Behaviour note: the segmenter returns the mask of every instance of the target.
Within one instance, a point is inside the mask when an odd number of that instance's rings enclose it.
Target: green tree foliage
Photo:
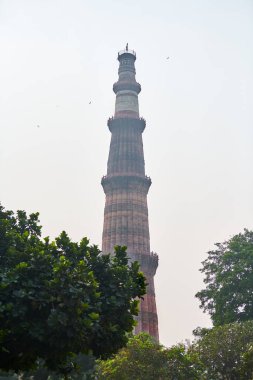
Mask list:
[[[97,380],[104,380],[160,380],[176,380],[195,380],[199,379],[199,365],[196,354],[189,355],[185,346],[181,344],[167,349],[156,342],[147,334],[143,333],[129,339],[127,346],[119,351],[113,358],[105,361],[98,361],[97,372]]]
[[[65,231],[51,243],[49,238],[42,239],[38,213],[29,216],[23,211],[18,211],[16,216],[12,211],[6,211],[0,204],[0,361],[2,370],[29,370],[36,366],[38,358],[43,360],[47,369],[65,371],[72,370],[69,359],[75,354],[92,352],[95,357],[106,357],[115,352],[127,342],[126,332],[132,331],[138,306],[137,298],[145,295],[145,279],[136,262],[129,264],[125,247],[116,247],[115,255],[102,255],[96,246],[89,246],[86,238],[77,243],[70,240]]]
[[[246,322],[234,323],[216,327],[209,330],[205,329],[202,334],[200,331],[200,338],[192,346],[190,350],[196,354],[202,363],[203,369],[201,380],[208,380],[212,379],[217,380],[253,380],[253,321],[248,321]]]
[[[221,325],[237,321],[253,320],[253,231],[249,231],[245,229],[243,234],[236,235],[229,240],[222,243],[216,244],[217,249],[213,251],[208,252],[208,258],[202,263],[203,265],[201,272],[205,274],[205,278],[206,288],[195,295],[200,300],[202,308],[211,315],[212,320],[215,326]]]
[[[23,372],[21,375],[22,380],[62,380],[66,378],[66,376],[68,380],[94,380],[94,374],[95,358],[91,354],[87,355],[79,354],[75,359],[75,370],[71,371],[66,375],[65,373],[53,372],[44,367],[43,363],[40,359],[38,362],[37,368],[34,370]],[[10,378],[7,380],[16,380],[16,376],[15,378]],[[1,372],[0,375],[0,380],[5,380],[1,378]]]

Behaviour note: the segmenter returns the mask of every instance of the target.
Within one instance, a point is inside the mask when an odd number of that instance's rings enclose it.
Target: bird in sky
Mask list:
[[[168,60],[170,58],[169,55],[166,59]]]
[[[91,101],[88,103],[91,104]]]
[[[37,128],[40,128],[40,125],[37,125]]]

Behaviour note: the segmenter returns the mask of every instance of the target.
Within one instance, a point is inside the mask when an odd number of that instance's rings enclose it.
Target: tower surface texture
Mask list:
[[[128,44],[125,50],[118,52],[119,67],[118,71],[119,79],[113,86],[113,90],[116,95],[115,114],[108,121],[108,126],[111,133],[111,139],[109,155],[107,166],[107,175],[102,178],[102,185],[106,196],[102,244],[103,253],[113,252],[115,245],[127,246],[127,252],[132,261],[136,260],[140,262],[141,268],[145,275],[148,283],[147,293],[141,302],[137,325],[135,329],[135,334],[143,331],[149,333],[158,341],[158,324],[154,285],[154,277],[158,264],[158,255],[150,251],[150,243],[147,198],[148,191],[151,184],[151,179],[145,175],[145,169],[142,136],[146,123],[139,115],[138,95],[141,90],[141,85],[135,81],[135,65],[136,55],[134,51],[128,50]]]

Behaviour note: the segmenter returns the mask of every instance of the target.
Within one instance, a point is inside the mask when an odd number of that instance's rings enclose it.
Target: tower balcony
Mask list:
[[[136,92],[138,95],[141,91],[141,85],[137,82],[119,81],[113,84],[113,90],[116,95],[119,91],[127,90]]]
[[[154,252],[150,252],[150,254],[145,255],[136,253],[136,254],[133,255],[133,261],[135,260],[139,261],[141,265],[141,269],[147,274],[154,276],[156,272],[158,265],[159,259],[158,254]]]
[[[118,128],[130,127],[135,128],[141,133],[143,132],[146,126],[146,121],[145,119],[141,117],[142,118],[124,117],[118,118],[113,116],[108,119],[107,124],[108,127],[111,132]]]
[[[135,191],[140,191],[147,195],[148,192],[152,182],[150,177],[137,175],[136,173],[125,173],[127,174],[119,173],[113,173],[115,174],[103,176],[101,180],[101,184],[104,190],[105,194],[110,193],[108,192],[116,190]]]

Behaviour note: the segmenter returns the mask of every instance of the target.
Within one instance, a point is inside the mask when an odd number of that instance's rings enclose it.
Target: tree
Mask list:
[[[91,354],[87,355],[79,354],[75,359],[75,370],[71,371],[67,376],[68,380],[93,380],[94,376],[95,358]],[[64,373],[54,372],[49,370],[43,366],[43,362],[39,360],[37,367],[35,370],[28,371],[21,373],[22,380],[62,380],[65,378]],[[17,378],[12,377],[7,380],[16,380]],[[0,380],[6,380],[1,378],[1,373],[0,372]]]
[[[197,356],[194,352],[191,357],[187,351],[186,347],[182,344],[167,349],[156,342],[147,333],[142,333],[137,336],[130,338],[126,347],[121,349],[113,358],[105,361],[98,361],[97,372],[97,376],[98,380],[151,380],[155,379],[180,380],[195,380],[200,379],[198,370],[199,364],[196,360]]]
[[[201,337],[192,346],[190,351],[195,352],[202,364],[203,368],[202,380],[206,379],[207,380],[213,379],[218,380],[253,380],[253,321],[248,321],[246,322],[234,323],[215,327],[209,330],[208,329],[204,329],[197,334]]]
[[[243,234],[238,234],[223,243],[216,243],[217,249],[212,251],[208,252],[208,258],[202,262],[203,266],[200,271],[205,274],[205,280],[206,288],[195,295],[200,300],[202,308],[211,315],[212,320],[215,326],[221,325],[237,321],[253,320],[253,231],[245,229]]]
[[[42,239],[38,212],[29,216],[23,211],[18,211],[16,216],[12,211],[6,211],[0,204],[0,361],[2,370],[29,370],[35,367],[40,358],[48,369],[60,371],[65,374],[72,369],[71,359],[75,354],[92,352],[95,357],[108,357],[127,342],[126,332],[131,332],[135,323],[134,316],[138,314],[138,298],[145,294],[145,280],[137,262],[129,263],[126,253],[126,247],[116,247],[114,255],[102,255],[97,246],[89,246],[86,237],[77,243],[70,240],[65,231],[51,243],[49,238]]]

